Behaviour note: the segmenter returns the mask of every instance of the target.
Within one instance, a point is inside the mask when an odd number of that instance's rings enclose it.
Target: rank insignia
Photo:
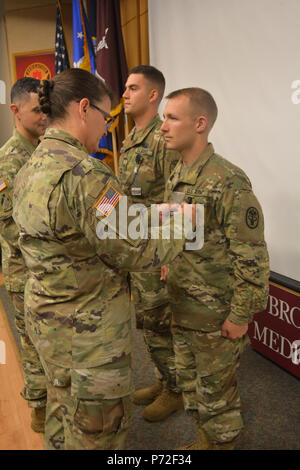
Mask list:
[[[96,209],[104,215],[107,216],[111,213],[114,208],[119,202],[122,196],[120,193],[111,186],[110,186],[100,198],[96,204],[94,206]]]
[[[259,221],[259,214],[258,210],[254,207],[249,207],[246,212],[246,222],[247,226],[251,229],[253,229],[257,228]]]
[[[0,191],[4,190],[7,186],[4,180],[2,179],[4,178],[0,178]]]

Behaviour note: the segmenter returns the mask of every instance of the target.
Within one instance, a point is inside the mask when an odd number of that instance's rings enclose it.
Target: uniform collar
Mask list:
[[[20,142],[22,146],[30,155],[33,153],[37,146],[35,146],[26,138],[15,128],[13,133],[13,137],[18,141]]]
[[[134,127],[130,133],[128,137],[131,145],[138,145],[144,141],[144,140],[153,129],[153,128],[157,126],[161,121],[159,114],[157,114],[149,123],[144,129],[138,130]]]
[[[67,132],[66,131],[54,128],[48,128],[45,133],[44,137],[44,141],[48,139],[58,140],[69,144],[88,154],[88,152],[84,145],[76,138]]]
[[[214,153],[214,148],[210,142],[200,155],[196,159],[191,166],[185,167],[181,159],[177,166],[173,174],[172,182],[173,188],[179,183],[184,183],[193,185],[196,183],[197,179],[203,168],[209,159]]]

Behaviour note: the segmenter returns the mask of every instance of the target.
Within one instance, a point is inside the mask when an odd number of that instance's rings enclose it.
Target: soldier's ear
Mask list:
[[[149,94],[149,102],[152,103],[156,101],[157,101],[158,97],[158,91],[156,89],[152,89]]]
[[[10,107],[11,110],[14,115],[16,116],[19,111],[19,109],[17,105],[15,104],[11,104]]]
[[[79,110],[80,118],[84,120],[85,122],[86,118],[86,114],[89,107],[89,100],[86,98],[84,98],[80,100],[79,105]]]
[[[196,131],[199,133],[203,133],[207,128],[208,122],[206,116],[202,115],[196,118]]]

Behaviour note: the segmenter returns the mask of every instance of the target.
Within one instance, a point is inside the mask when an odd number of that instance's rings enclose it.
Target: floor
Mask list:
[[[26,401],[19,395],[23,388],[23,378],[19,352],[13,335],[10,328],[2,301],[0,299],[0,333],[1,349],[2,353],[0,357],[0,381],[1,385],[0,390],[0,450],[44,450],[44,435],[35,433],[30,427],[31,417],[31,411],[28,407]],[[3,276],[1,272],[0,281],[0,285],[3,285]],[[3,357],[3,351],[5,348],[5,357]]]

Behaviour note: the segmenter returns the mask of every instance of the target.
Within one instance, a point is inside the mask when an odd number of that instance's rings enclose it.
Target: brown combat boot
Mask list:
[[[41,407],[39,408],[33,408],[31,414],[32,421],[31,422],[31,427],[35,432],[40,433],[44,433],[45,431],[45,423],[46,411],[46,407]]]
[[[182,394],[173,392],[164,387],[161,393],[155,400],[155,401],[144,409],[142,416],[147,420],[153,422],[161,421],[165,419],[173,413],[183,408],[183,403]]]
[[[141,389],[133,393],[132,399],[133,403],[137,405],[147,405],[153,402],[156,398],[162,391],[163,389],[163,385],[162,381],[158,380],[158,381],[153,384],[153,385],[146,388],[145,389]]]
[[[234,449],[236,445],[237,438],[230,442],[221,443],[217,443],[210,441],[210,440],[205,432],[202,428],[199,428],[199,436],[198,440],[195,441],[190,444],[177,449],[175,450],[234,450]]]

